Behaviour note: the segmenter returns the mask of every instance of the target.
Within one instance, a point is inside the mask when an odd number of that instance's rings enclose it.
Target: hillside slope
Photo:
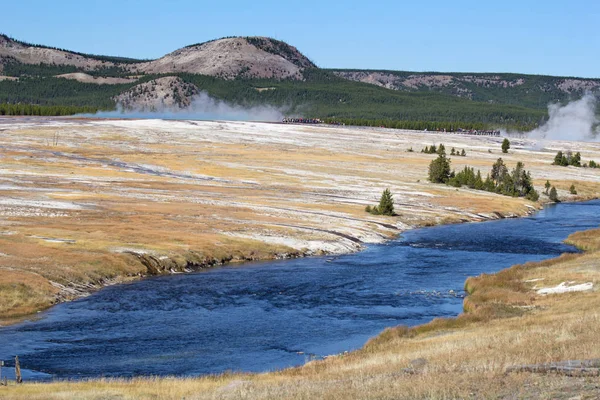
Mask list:
[[[177,50],[157,60],[135,65],[131,65],[131,69],[150,74],[161,74],[177,72],[183,72],[213,76],[228,79],[233,79],[238,77],[251,78],[292,79],[302,79],[302,69],[315,67],[313,63],[304,56],[295,48],[284,43],[267,38],[247,38],[237,37],[221,39],[187,47]]]
[[[0,35],[0,71],[2,70],[2,66],[8,63],[35,64],[47,64],[72,66],[84,70],[89,70],[115,66],[115,63],[108,61],[96,59],[72,52],[53,48],[26,44],[12,39],[5,35]]]
[[[172,76],[160,78],[139,84],[115,97],[116,102],[125,109],[130,110],[139,110],[152,111],[168,109],[170,110],[187,108],[191,103],[194,96],[200,93],[195,85],[184,82],[181,78]]]
[[[409,92],[420,91],[431,91],[479,101],[506,104],[514,104],[534,108],[545,109],[550,102],[561,101],[577,98],[588,92],[600,95],[600,79],[591,79],[518,74],[496,73],[461,73],[390,71],[366,70],[330,70],[337,76],[354,81],[372,84],[390,89]]]
[[[0,71],[5,70],[6,75],[38,75],[45,70],[52,69],[62,73],[70,73],[99,70],[105,74],[125,76],[129,74],[156,74],[187,73],[214,76],[226,79],[239,78],[302,79],[302,70],[306,68],[315,68],[314,64],[294,47],[277,40],[261,37],[244,37],[224,38],[181,48],[156,60],[145,61],[112,57],[87,55],[50,47],[29,44],[12,39],[5,35],[0,35]],[[8,65],[12,68],[3,68]]]

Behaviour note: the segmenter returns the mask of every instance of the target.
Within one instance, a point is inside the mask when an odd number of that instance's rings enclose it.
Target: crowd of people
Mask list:
[[[286,117],[281,121],[284,123],[305,124],[320,124],[324,122],[320,119],[316,118],[294,118]]]
[[[468,130],[460,129],[460,128],[454,133],[468,134],[472,135],[487,136],[500,136],[501,134],[502,133],[498,130]]]
[[[459,128],[455,130],[453,129],[448,130],[446,129],[438,129],[433,132],[453,133],[473,135],[482,136],[501,136],[501,132],[498,130],[488,130],[466,129]],[[291,124],[322,124],[326,123],[326,122],[318,118],[286,117],[282,119],[282,123]],[[344,123],[335,121],[328,121],[328,124],[333,125],[345,125]],[[386,126],[381,126],[382,129]],[[426,128],[425,131],[429,131]]]

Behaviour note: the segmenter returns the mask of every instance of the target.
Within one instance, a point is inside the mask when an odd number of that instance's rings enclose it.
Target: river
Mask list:
[[[166,375],[189,376],[234,371],[265,371],[303,364],[308,360],[359,348],[370,338],[389,326],[422,324],[434,318],[455,316],[462,311],[463,286],[467,277],[501,270],[514,264],[551,258],[576,249],[561,243],[570,233],[597,227],[600,223],[600,201],[552,205],[531,217],[425,228],[404,232],[400,238],[383,245],[374,245],[356,254],[256,263],[216,268],[197,273],[156,277],[106,288],[86,298],[55,306],[36,319],[0,329],[0,359],[11,365],[12,356],[19,355],[26,380],[100,377],[127,377],[143,375]]]

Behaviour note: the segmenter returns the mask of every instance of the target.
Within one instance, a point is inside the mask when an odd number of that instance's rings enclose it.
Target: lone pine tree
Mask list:
[[[429,168],[429,180],[433,183],[447,183],[451,176],[450,161],[444,154],[440,154],[437,158],[430,163]]]
[[[386,215],[391,216],[395,215],[393,201],[393,197],[389,189],[385,189],[382,194],[379,203],[378,210],[381,215]]]

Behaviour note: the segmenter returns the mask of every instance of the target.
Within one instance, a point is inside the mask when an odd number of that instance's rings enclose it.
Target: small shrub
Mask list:
[[[577,191],[573,183],[570,187],[570,194],[575,195],[577,195]]]

